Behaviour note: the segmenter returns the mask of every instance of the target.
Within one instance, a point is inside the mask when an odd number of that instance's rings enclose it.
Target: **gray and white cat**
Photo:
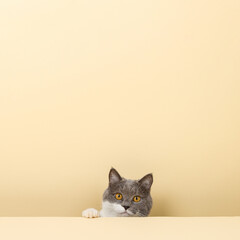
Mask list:
[[[93,208],[86,209],[82,212],[82,216],[87,218],[104,217],[143,217],[148,216],[152,207],[152,199],[150,193],[151,187],[153,182],[153,178],[152,174],[148,174],[139,180],[132,180],[121,177],[119,173],[112,167],[109,173],[109,185],[103,195],[102,208],[99,213],[99,211]]]

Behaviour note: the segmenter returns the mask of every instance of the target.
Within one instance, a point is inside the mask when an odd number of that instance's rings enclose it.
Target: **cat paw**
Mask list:
[[[99,213],[99,211],[93,208],[91,208],[84,210],[82,213],[82,217],[89,218],[96,218],[100,216]]]

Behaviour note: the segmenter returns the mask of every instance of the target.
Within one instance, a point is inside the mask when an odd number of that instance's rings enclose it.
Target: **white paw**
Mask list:
[[[93,208],[91,208],[84,210],[82,213],[82,217],[91,218],[95,218],[99,217],[99,211]]]

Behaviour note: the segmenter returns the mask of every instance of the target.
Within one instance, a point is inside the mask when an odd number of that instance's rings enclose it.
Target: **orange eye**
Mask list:
[[[134,202],[138,202],[142,199],[138,196],[135,196],[133,199]]]
[[[118,200],[121,200],[123,196],[121,195],[123,194],[118,193],[114,195],[116,196],[114,197]]]

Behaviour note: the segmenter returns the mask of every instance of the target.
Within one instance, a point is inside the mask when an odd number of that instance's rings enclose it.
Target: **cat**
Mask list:
[[[109,174],[109,183],[108,187],[103,194],[102,209],[99,211],[93,208],[86,209],[82,212],[82,216],[87,218],[106,217],[144,217],[148,216],[152,207],[152,199],[150,193],[151,188],[153,181],[153,174],[148,174],[139,180],[134,180],[126,179],[120,176],[116,169],[111,168]]]

